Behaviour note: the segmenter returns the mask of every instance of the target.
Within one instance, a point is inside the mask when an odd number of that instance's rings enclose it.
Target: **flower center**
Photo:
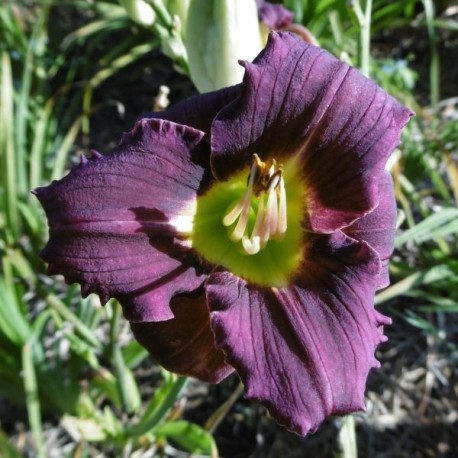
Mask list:
[[[266,246],[269,239],[281,240],[285,235],[287,228],[287,209],[286,196],[282,166],[277,166],[275,159],[271,159],[266,162],[261,161],[258,155],[254,153],[246,191],[234,206],[223,218],[223,225],[227,227],[237,223],[230,235],[231,241],[236,242],[242,241],[242,245],[246,253],[250,255],[256,254]],[[250,237],[248,233],[248,222],[253,199],[257,199],[257,205],[255,221]]]
[[[303,253],[304,234],[302,224],[306,210],[304,205],[306,188],[302,177],[299,173],[301,169],[295,158],[289,158],[280,166],[272,159],[264,161],[254,154],[250,169],[234,175],[224,182],[215,182],[206,193],[198,197],[190,239],[191,246],[206,260],[214,265],[223,267],[241,278],[261,286],[280,287],[287,286],[299,267]]]

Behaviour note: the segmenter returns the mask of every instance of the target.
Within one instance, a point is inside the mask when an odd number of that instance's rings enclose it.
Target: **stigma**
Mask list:
[[[236,223],[230,235],[231,240],[235,242],[242,242],[243,249],[249,255],[255,255],[266,246],[269,240],[281,240],[285,235],[287,228],[287,205],[285,187],[283,176],[283,169],[281,165],[277,166],[275,159],[271,159],[265,162],[261,161],[258,155],[254,153],[250,172],[248,176],[247,189],[240,199],[223,218],[223,225],[228,227]],[[252,208],[255,212],[254,224],[250,235],[248,226],[250,212]]]

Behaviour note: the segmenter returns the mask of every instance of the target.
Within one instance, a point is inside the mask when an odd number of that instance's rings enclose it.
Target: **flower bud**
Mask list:
[[[244,70],[238,63],[238,59],[252,60],[262,49],[257,9],[255,0],[220,0],[216,1],[200,0],[191,0],[188,16],[185,41],[188,54],[190,75],[195,85],[200,92],[207,92],[236,84],[242,81]]]

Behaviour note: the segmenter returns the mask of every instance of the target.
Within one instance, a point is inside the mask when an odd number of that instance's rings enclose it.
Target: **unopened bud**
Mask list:
[[[188,16],[185,41],[191,78],[200,92],[207,92],[236,84],[242,81],[244,70],[238,63],[239,59],[252,61],[262,48],[257,10],[255,0],[220,0],[216,1],[202,0],[191,0]]]

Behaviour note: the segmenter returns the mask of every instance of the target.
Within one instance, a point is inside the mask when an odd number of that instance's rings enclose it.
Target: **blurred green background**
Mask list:
[[[278,427],[260,407],[243,401],[239,382],[234,376],[217,386],[209,386],[167,373],[150,361],[146,352],[134,340],[115,300],[102,309],[96,296],[81,299],[78,286],[65,286],[60,278],[49,278],[38,254],[48,236],[44,215],[30,190],[61,177],[91,147],[107,153],[117,142],[122,132],[129,130],[140,113],[154,108],[164,85],[172,103],[196,92],[187,72],[186,56],[169,49],[178,40],[169,2],[149,1],[157,15],[155,23],[145,26],[133,21],[119,1],[3,0],[0,9],[0,457],[190,456],[258,457],[458,457],[458,207],[458,4],[452,1],[412,0],[397,1],[285,0],[285,5],[295,12],[295,22],[305,24],[323,47],[366,72],[386,90],[418,113],[404,131],[402,143],[390,162],[399,206],[399,230],[390,270],[392,285],[378,294],[376,304],[395,321],[386,331],[390,339],[377,353],[383,367],[370,375],[367,393],[367,413],[327,421],[315,435],[302,439]]]

